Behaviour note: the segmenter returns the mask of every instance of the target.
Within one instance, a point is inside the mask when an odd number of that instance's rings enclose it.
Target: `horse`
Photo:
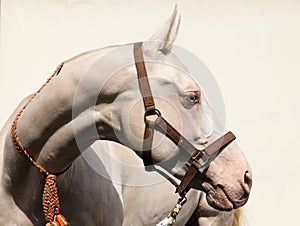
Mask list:
[[[0,194],[0,225],[20,225],[24,226],[53,225],[110,225],[114,226],[145,225],[160,225],[173,208],[178,215],[174,221],[165,225],[207,226],[212,225],[237,225],[238,211],[248,200],[252,182],[250,166],[235,141],[229,143],[201,168],[191,167],[201,160],[193,156],[193,162],[189,161],[190,156],[182,152],[180,145],[174,143],[166,133],[152,130],[151,153],[144,149],[148,125],[144,122],[155,120],[163,115],[174,128],[173,131],[180,131],[187,143],[199,150],[204,150],[214,141],[211,110],[207,99],[197,83],[190,77],[187,71],[172,52],[172,47],[175,40],[180,22],[180,16],[176,8],[171,16],[155,34],[141,45],[141,51],[144,58],[143,62],[149,76],[147,83],[150,87],[156,107],[152,114],[145,114],[139,81],[145,78],[137,78],[137,69],[133,51],[137,43],[112,46],[86,52],[64,62],[39,91],[23,100],[12,114],[2,129],[0,136],[1,163],[0,172],[1,177]],[[60,222],[48,221],[43,211],[52,205],[41,201],[49,196],[48,192],[56,194],[55,201],[59,200],[59,210],[63,215]],[[184,179],[186,174],[191,169],[195,174],[184,189],[185,203],[175,203],[181,198],[171,182],[177,183]],[[153,166],[160,166],[161,170],[147,168],[143,155],[147,155]]]

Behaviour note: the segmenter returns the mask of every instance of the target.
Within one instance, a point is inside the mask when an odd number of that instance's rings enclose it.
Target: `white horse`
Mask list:
[[[144,108],[138,85],[132,44],[115,46],[87,52],[65,62],[58,74],[33,98],[31,96],[22,101],[1,131],[0,142],[0,171],[1,175],[0,194],[0,225],[8,226],[13,225],[45,225],[41,201],[45,177],[29,163],[22,158],[17,151],[11,135],[11,125],[24,105],[31,100],[19,117],[17,127],[19,138],[31,157],[47,171],[59,174],[57,181],[62,214],[67,218],[71,225],[108,225],[113,226],[154,225],[163,220],[174,207],[178,197],[172,184],[156,171],[147,172],[139,155],[143,145],[144,127]],[[180,18],[176,9],[171,17],[158,32],[143,45],[143,53],[146,59],[154,59],[159,62],[145,61],[156,106],[168,121],[177,129],[198,149],[204,149],[212,140],[212,126],[210,110],[206,99],[198,85],[190,77],[185,70],[165,62],[178,61],[170,51],[179,26]],[[202,226],[215,225],[233,225],[234,211],[247,202],[251,186],[251,169],[237,145],[234,141],[222,151],[206,170],[196,175],[191,184],[192,188],[187,195],[187,202],[178,216],[175,225],[198,225]],[[151,157],[154,164],[167,163],[162,165],[165,171],[175,176],[178,181],[184,176],[187,170],[186,156],[180,154],[180,148],[162,134],[155,131]]]

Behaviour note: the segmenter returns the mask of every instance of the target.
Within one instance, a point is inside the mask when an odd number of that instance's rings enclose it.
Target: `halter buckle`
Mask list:
[[[207,165],[210,161],[210,156],[203,150],[199,150],[196,155],[191,158],[192,160],[191,164],[197,168],[198,169],[200,169],[206,167]]]

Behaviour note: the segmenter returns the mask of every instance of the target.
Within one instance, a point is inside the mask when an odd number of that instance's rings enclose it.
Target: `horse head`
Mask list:
[[[143,43],[142,49],[150,86],[156,107],[174,128],[199,150],[204,149],[209,144],[215,140],[213,125],[213,112],[204,91],[190,75],[188,70],[176,55],[172,53],[172,47],[175,40],[180,22],[180,17],[176,10],[164,26],[149,39]],[[192,181],[191,186],[196,189],[205,191],[208,203],[213,207],[220,210],[230,210],[241,207],[247,202],[252,184],[251,171],[250,167],[237,144],[234,142],[229,145],[212,161],[207,169],[198,172]],[[113,77],[104,88],[108,90],[118,84],[117,80],[128,76],[134,78],[121,87],[112,104],[112,111],[109,117],[117,141],[135,150],[138,155],[142,156],[145,134],[145,120],[144,105],[140,90],[135,66],[131,63],[115,73]],[[155,165],[159,165],[179,179],[183,178],[188,169],[188,161],[190,157],[164,134],[154,130],[152,145],[151,160]]]

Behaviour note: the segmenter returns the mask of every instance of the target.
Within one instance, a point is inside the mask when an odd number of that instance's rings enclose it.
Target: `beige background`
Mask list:
[[[182,17],[182,24],[176,44],[188,49],[197,54],[210,69],[219,83],[224,97],[227,114],[227,126],[238,135],[238,141],[253,168],[254,184],[250,200],[244,209],[249,226],[266,226],[297,225],[299,212],[300,166],[300,142],[298,137],[300,122],[299,116],[300,110],[299,80],[300,64],[300,2],[294,1],[199,1],[189,1],[177,0]],[[110,44],[125,43],[145,39],[155,31],[170,14],[174,7],[176,1],[143,1],[131,0],[125,1],[67,0],[63,1],[55,0],[1,0],[1,50],[0,73],[0,126],[2,126],[21,99],[39,88],[60,62],[78,53]]]

